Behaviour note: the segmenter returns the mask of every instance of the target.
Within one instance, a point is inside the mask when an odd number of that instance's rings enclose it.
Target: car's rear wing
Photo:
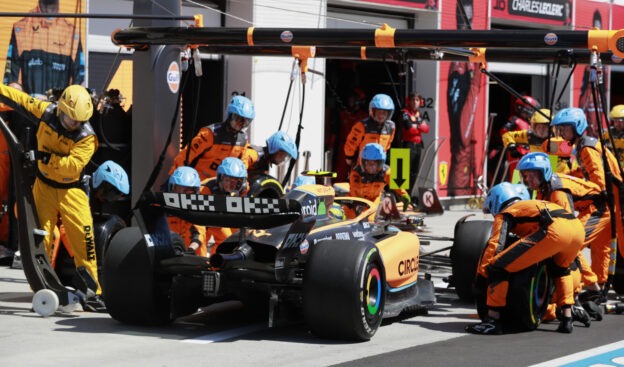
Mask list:
[[[185,194],[154,192],[144,194],[143,199],[148,206],[159,206],[168,214],[198,225],[217,227],[228,227],[258,229],[269,228],[294,222],[301,214],[301,204],[295,200],[268,198],[257,198]]]

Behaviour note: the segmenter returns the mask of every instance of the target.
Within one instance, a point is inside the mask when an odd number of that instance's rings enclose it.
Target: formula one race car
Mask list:
[[[368,218],[376,215],[377,208],[369,201],[358,198],[335,198],[334,188],[316,184],[299,186],[281,199],[267,198],[243,198],[146,192],[135,215],[141,227],[122,228],[112,239],[105,256],[102,282],[108,311],[113,318],[124,323],[150,325],[168,323],[179,317],[194,313],[200,307],[225,300],[236,299],[251,307],[265,307],[271,326],[280,310],[295,310],[294,314],[302,314],[313,333],[319,337],[358,340],[368,340],[375,334],[383,319],[423,313],[435,302],[433,283],[419,276],[419,239],[415,234],[400,230],[386,222],[369,222]],[[175,251],[166,218],[167,213],[200,225],[235,227],[242,228],[218,247],[216,254],[207,258]],[[359,213],[354,219],[344,220],[330,214],[337,204],[351,208]]]

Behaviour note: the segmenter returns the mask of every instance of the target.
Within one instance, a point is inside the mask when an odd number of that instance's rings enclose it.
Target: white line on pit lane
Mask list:
[[[531,367],[569,366],[603,366],[620,365],[624,364],[624,350],[613,356],[605,356],[610,352],[624,348],[624,341],[620,341],[618,342],[587,350],[567,356],[530,366]],[[605,364],[606,361],[609,364]]]
[[[243,335],[266,329],[267,329],[266,323],[259,323],[248,326],[205,335],[190,339],[185,339],[180,342],[186,343],[197,344],[207,344],[217,342],[234,338]]]

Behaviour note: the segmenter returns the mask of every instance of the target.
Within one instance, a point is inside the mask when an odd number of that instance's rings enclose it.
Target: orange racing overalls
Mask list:
[[[542,189],[538,190],[536,198],[556,203],[571,213],[578,212],[577,216],[585,228],[585,234],[584,247],[591,248],[591,269],[581,268],[583,283],[587,285],[595,283],[603,284],[607,281],[610,252],[609,246],[611,237],[609,212],[606,203],[606,198],[602,193],[598,185],[592,182],[572,176],[553,174],[551,180]],[[588,264],[584,259],[580,263]],[[579,252],[580,257],[584,256]]]
[[[578,140],[576,144],[576,154],[579,167],[571,172],[570,174],[578,177],[582,177],[598,185],[601,191],[606,192],[606,182],[604,166],[603,167],[602,151],[603,147],[597,139],[583,134]],[[618,239],[624,239],[624,228],[621,217],[622,213],[621,196],[622,178],[620,174],[617,160],[611,151],[607,149],[605,153],[606,155],[609,168],[612,174],[612,187],[614,206],[614,212],[612,216],[616,222],[616,234]],[[624,240],[618,240],[618,246],[620,253],[624,253]],[[594,256],[592,253],[592,260]]]
[[[196,225],[175,216],[168,216],[167,218],[169,225],[170,231],[177,233],[181,236],[184,241],[185,248],[188,249],[192,241],[199,243],[199,247],[195,250],[195,254],[201,256],[207,256],[206,231],[205,227]]]
[[[98,146],[98,141],[91,125],[87,122],[75,131],[68,131],[61,125],[57,112],[56,104],[41,101],[11,87],[0,85],[0,101],[22,114],[39,121],[37,132],[37,150],[51,154],[48,162],[37,161],[37,177],[32,189],[40,227],[47,232],[44,242],[50,259],[52,254],[51,236],[60,214],[74,257],[76,267],[84,266],[98,284],[97,294],[101,293],[98,279],[92,216],[88,198],[82,183],[83,171]]]
[[[360,197],[375,202],[379,197],[385,188],[390,182],[391,171],[388,165],[384,164],[380,172],[372,175],[365,172],[361,165],[357,165],[352,171],[350,177],[350,189],[349,196],[356,197]],[[400,197],[407,194],[407,191],[403,189],[395,189],[394,192]]]
[[[190,144],[190,152],[188,156],[188,163],[186,164],[188,146],[182,149],[177,155],[169,172],[169,177],[179,166],[189,166],[195,168],[199,174],[201,181],[209,178],[216,177],[216,171],[222,160],[227,157],[233,157],[241,159],[246,165],[248,164],[247,153],[248,140],[246,131],[236,132],[229,127],[229,122],[226,121],[201,128],[198,133],[192,140]]]
[[[381,145],[386,152],[390,149],[395,133],[395,123],[389,119],[382,124],[380,124],[369,116],[367,119],[355,123],[349,133],[345,142],[344,148],[345,158],[352,160],[359,156],[359,153],[367,143],[377,143]]]
[[[211,255],[215,254],[218,247],[223,241],[238,230],[237,228],[217,227],[206,227],[205,233],[207,242],[212,235],[214,243],[209,249],[210,256]],[[200,192],[203,195],[225,195],[229,196],[229,194],[225,193],[219,186],[216,178],[215,177],[202,181]],[[246,181],[243,185],[240,196],[242,197],[246,195],[248,191],[248,184]]]
[[[559,306],[570,305],[574,304],[573,281],[568,269],[583,245],[584,231],[582,223],[572,214],[556,204],[540,200],[523,200],[511,204],[495,216],[491,236],[489,240],[478,269],[479,274],[488,279],[487,306],[493,309],[499,309],[506,306],[510,273],[516,273],[544,260],[552,258],[551,274],[555,277],[555,286],[561,290],[562,296],[556,301]],[[514,242],[507,245],[508,234],[512,232],[520,238]]]

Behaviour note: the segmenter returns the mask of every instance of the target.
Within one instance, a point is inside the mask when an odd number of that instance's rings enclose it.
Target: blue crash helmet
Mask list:
[[[293,139],[288,135],[282,131],[278,131],[270,136],[266,141],[268,149],[269,154],[274,154],[280,151],[284,151],[293,159],[297,159],[298,155],[297,147]]]
[[[373,115],[373,109],[378,109],[385,110],[389,111],[389,115],[388,120],[392,117],[395,107],[391,97],[385,94],[376,94],[371,100],[369,104],[369,115]]]
[[[502,211],[507,205],[516,200],[527,200],[531,198],[525,185],[519,184],[514,184],[507,182],[503,182],[496,185],[489,190],[483,206],[483,213],[491,213],[492,215],[496,215]]]
[[[99,166],[97,170],[93,174],[93,188],[96,189],[105,181],[117,189],[117,190],[125,195],[129,194],[130,185],[128,176],[125,170],[117,163],[111,160],[107,160]]]
[[[175,186],[193,187],[199,189],[201,185],[201,181],[198,173],[193,167],[186,166],[179,167],[173,172],[168,181],[168,190],[173,191]]]
[[[588,125],[586,116],[583,110],[579,108],[565,108],[558,112],[553,119],[550,126],[556,126],[573,125],[578,136],[583,135]]]
[[[217,168],[217,182],[220,188],[224,190],[222,177],[226,176],[234,178],[239,179],[236,187],[236,191],[240,194],[242,190],[246,187],[247,170],[243,162],[239,158],[231,157],[226,157]]]
[[[240,159],[233,157],[226,157],[221,163],[217,169],[217,176],[225,175],[230,177],[246,179],[247,177],[247,170],[244,164]]]
[[[543,180],[547,182],[551,180],[552,174],[552,168],[549,156],[543,152],[531,152],[521,158],[516,168],[521,171],[528,170],[536,170],[541,172],[543,176]]]
[[[226,118],[229,119],[232,113],[237,115],[247,119],[252,120],[255,118],[255,108],[253,102],[249,99],[243,96],[238,95],[233,97],[230,102],[227,108],[227,114]]]
[[[376,143],[370,143],[365,145],[361,152],[360,157],[363,160],[369,160],[380,161],[385,162],[386,158],[386,154],[383,148],[380,144]]]

